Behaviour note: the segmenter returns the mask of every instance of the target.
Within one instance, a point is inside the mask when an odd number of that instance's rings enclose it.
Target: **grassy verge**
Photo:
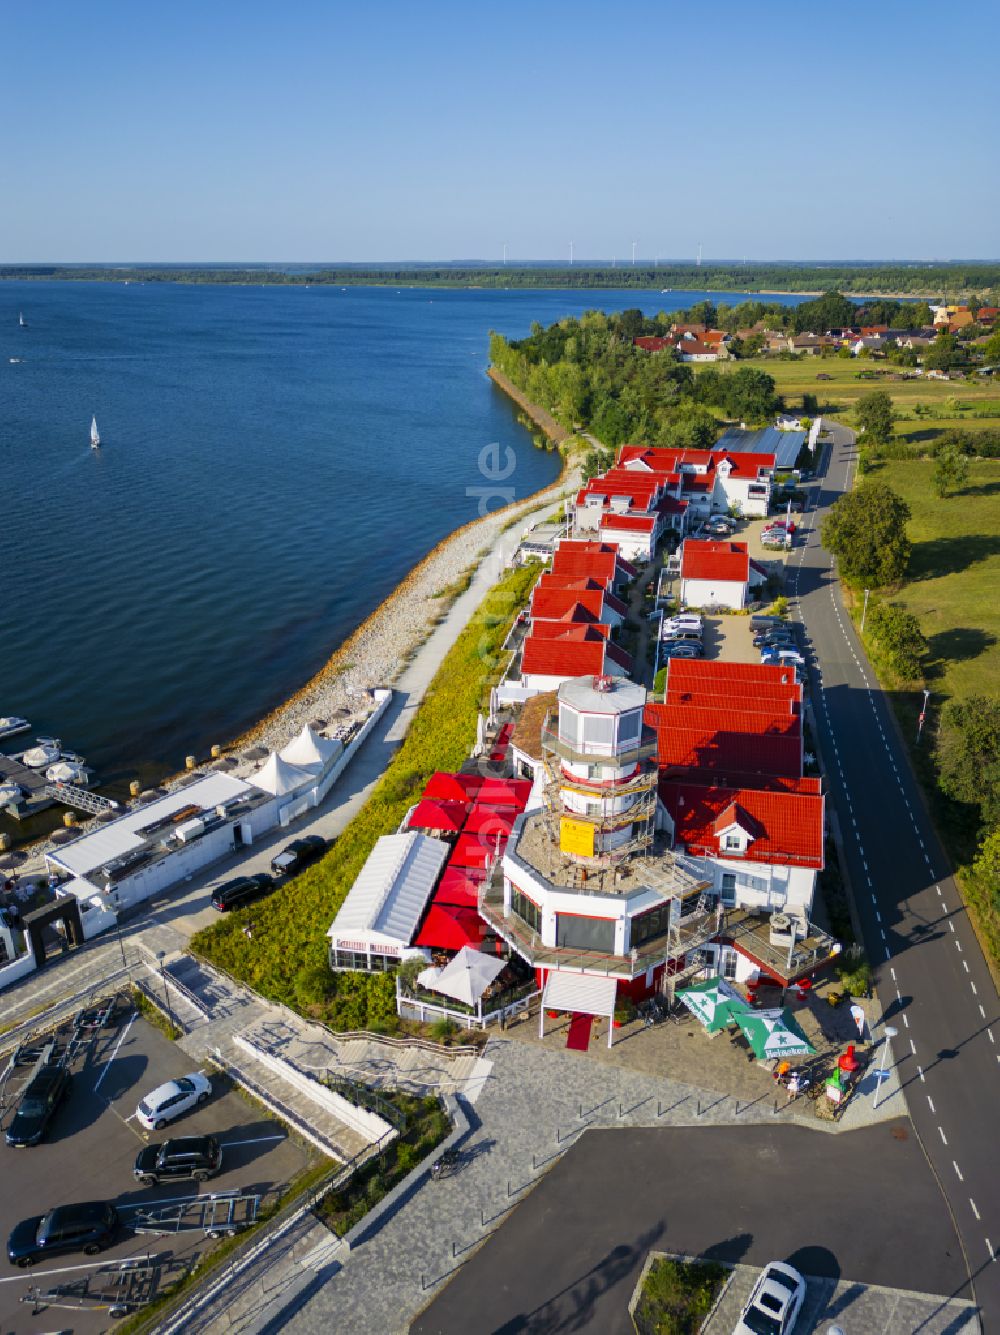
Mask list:
[[[134,1007],[144,1019],[172,1041],[178,1039],[181,1035],[182,1031],[169,1020],[161,1008],[153,1002],[138,988],[133,985],[131,992]]]
[[[378,838],[395,830],[435,769],[456,770],[467,758],[475,739],[477,716],[505,664],[499,650],[517,612],[524,603],[542,567],[534,562],[511,572],[491,590],[442,663],[404,741],[369,798],[324,859],[250,910],[233,912],[192,938],[191,948],[263,994],[338,1029],[374,1028],[385,1031],[397,1028],[393,975],[331,974],[327,963],[325,933]],[[256,926],[250,942],[241,930],[250,913]]]
[[[654,1260],[647,1273],[634,1315],[634,1323],[639,1335],[696,1335],[716,1300],[729,1273],[727,1268],[717,1263],[696,1261],[688,1262],[662,1256]]]
[[[389,1145],[384,1154],[362,1166],[341,1190],[328,1194],[316,1209],[317,1215],[333,1232],[342,1237],[354,1226],[448,1136],[452,1125],[437,1098],[433,1096],[417,1097],[396,1092],[382,1095],[396,1105],[407,1117],[406,1131]]]

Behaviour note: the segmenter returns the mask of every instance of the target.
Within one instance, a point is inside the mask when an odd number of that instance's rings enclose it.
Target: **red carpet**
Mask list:
[[[580,1051],[588,1051],[591,1035],[591,1030],[594,1018],[591,1014],[573,1013],[570,1024],[565,1048]]]

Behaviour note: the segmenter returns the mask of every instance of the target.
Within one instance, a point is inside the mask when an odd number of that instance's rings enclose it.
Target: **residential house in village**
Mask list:
[[[734,611],[742,610],[752,598],[751,591],[766,582],[767,573],[763,566],[750,558],[747,543],[734,541],[706,541],[687,539],[682,544],[680,565],[681,581],[681,603],[688,607],[724,606]]]

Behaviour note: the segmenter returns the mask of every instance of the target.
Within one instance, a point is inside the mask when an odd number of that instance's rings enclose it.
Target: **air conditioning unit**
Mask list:
[[[769,925],[770,943],[776,946],[789,946],[795,941],[796,926],[790,915],[782,913],[776,913],[771,916]]]

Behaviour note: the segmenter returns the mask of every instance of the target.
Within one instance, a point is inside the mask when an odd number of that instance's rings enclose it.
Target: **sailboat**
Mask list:
[[[23,328],[27,327],[27,323],[23,315],[23,312],[19,312],[19,317],[18,322],[20,327]]]
[[[99,448],[101,443],[95,416],[92,417],[92,422],[90,432],[90,440],[91,448],[95,449]]]

